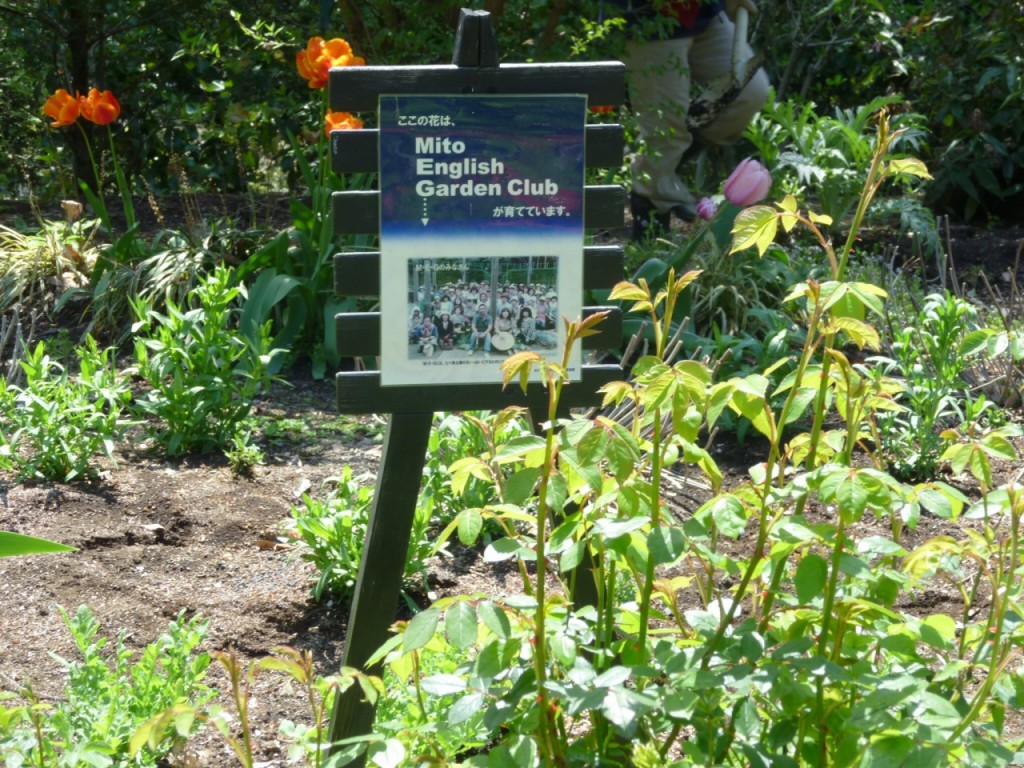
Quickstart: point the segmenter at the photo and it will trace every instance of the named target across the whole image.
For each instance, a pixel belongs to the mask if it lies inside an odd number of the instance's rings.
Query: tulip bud
[[[750,157],[740,162],[726,181],[723,190],[723,194],[730,203],[739,207],[745,207],[763,200],[771,190],[772,180],[767,169],[759,162]]]
[[[708,197],[704,197],[696,204],[696,212],[701,219],[708,221],[715,217],[718,211],[718,206],[712,198]]]

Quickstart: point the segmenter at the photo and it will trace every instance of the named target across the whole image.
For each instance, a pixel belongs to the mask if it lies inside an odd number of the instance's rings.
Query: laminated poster
[[[575,321],[581,313],[582,285],[585,96],[578,95],[536,96],[482,95],[388,96],[380,98],[381,385],[501,383],[500,362],[515,352],[533,349],[553,361],[562,361],[565,338],[563,316]],[[570,379],[580,378],[580,353],[576,348],[570,363]]]

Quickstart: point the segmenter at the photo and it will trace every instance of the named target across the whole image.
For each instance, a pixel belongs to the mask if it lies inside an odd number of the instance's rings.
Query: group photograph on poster
[[[558,344],[559,317],[557,288],[558,260],[556,256],[505,256],[476,258],[425,258],[408,260],[408,359],[426,358],[452,361],[480,355],[506,356],[523,350],[553,350]]]

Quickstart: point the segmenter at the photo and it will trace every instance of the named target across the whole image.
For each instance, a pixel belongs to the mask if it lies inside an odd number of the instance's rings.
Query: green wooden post
[[[366,542],[347,627],[343,665],[361,669],[384,642],[395,618],[412,524],[434,412],[455,410],[497,410],[513,404],[526,407],[534,414],[546,413],[546,392],[538,386],[523,394],[517,386],[504,389],[498,383],[443,386],[381,386],[378,371],[341,372],[337,374],[338,411],[351,414],[386,413],[390,416]],[[500,64],[489,13],[462,9],[451,65],[413,67],[368,66],[333,69],[329,81],[331,110],[354,112],[376,110],[380,94],[450,93],[587,94],[592,105],[619,105],[625,92],[624,66],[618,62],[559,64]],[[339,173],[377,172],[379,133],[375,130],[334,131],[331,138],[332,167]],[[380,253],[339,253],[335,258],[335,289],[340,296],[378,296],[380,291]],[[333,203],[336,234],[379,234],[379,191],[352,191],[335,193]],[[336,337],[341,357],[370,358],[380,353],[380,313],[344,313],[336,317]],[[358,685],[337,696],[327,736],[331,742],[371,733],[375,708],[363,700]],[[584,289],[607,289],[623,277],[623,250],[617,246],[588,246],[582,250]],[[625,192],[617,185],[595,185],[584,188],[586,228],[622,226]],[[600,403],[599,387],[622,376],[618,364],[584,364],[581,381],[563,390],[562,408],[589,407]],[[623,130],[617,125],[586,125],[586,167],[617,167],[622,160]],[[613,307],[599,334],[585,338],[585,349],[618,348],[621,338],[621,314]],[[599,311],[601,307],[584,307],[584,313]]]
[[[343,666],[363,668],[371,656],[388,638],[388,629],[394,621],[404,570],[404,559],[408,546],[432,420],[433,413],[392,414],[389,421],[364,549],[348,623],[343,659]],[[374,706],[365,701],[359,686],[353,686],[338,695],[332,714],[329,733],[330,741],[371,732],[375,710]]]

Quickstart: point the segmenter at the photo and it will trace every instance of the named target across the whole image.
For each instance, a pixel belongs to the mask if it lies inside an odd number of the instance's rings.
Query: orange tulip
[[[363,121],[359,118],[347,112],[328,111],[325,116],[325,132],[329,139],[331,131],[338,130],[357,130],[363,128]]]
[[[43,110],[46,115],[54,120],[50,127],[57,128],[73,124],[80,115],[79,100],[74,97],[65,89],[59,89],[45,101]]]
[[[106,125],[117,119],[120,114],[120,104],[110,90],[100,91],[96,88],[91,88],[87,97],[79,97],[81,115],[87,120],[98,125]]]
[[[297,55],[296,66],[301,76],[307,80],[310,88],[316,89],[326,87],[330,67],[361,66],[365,64],[365,59],[353,55],[350,45],[344,39],[336,38],[326,41],[320,37],[312,37],[308,42],[307,47]]]

